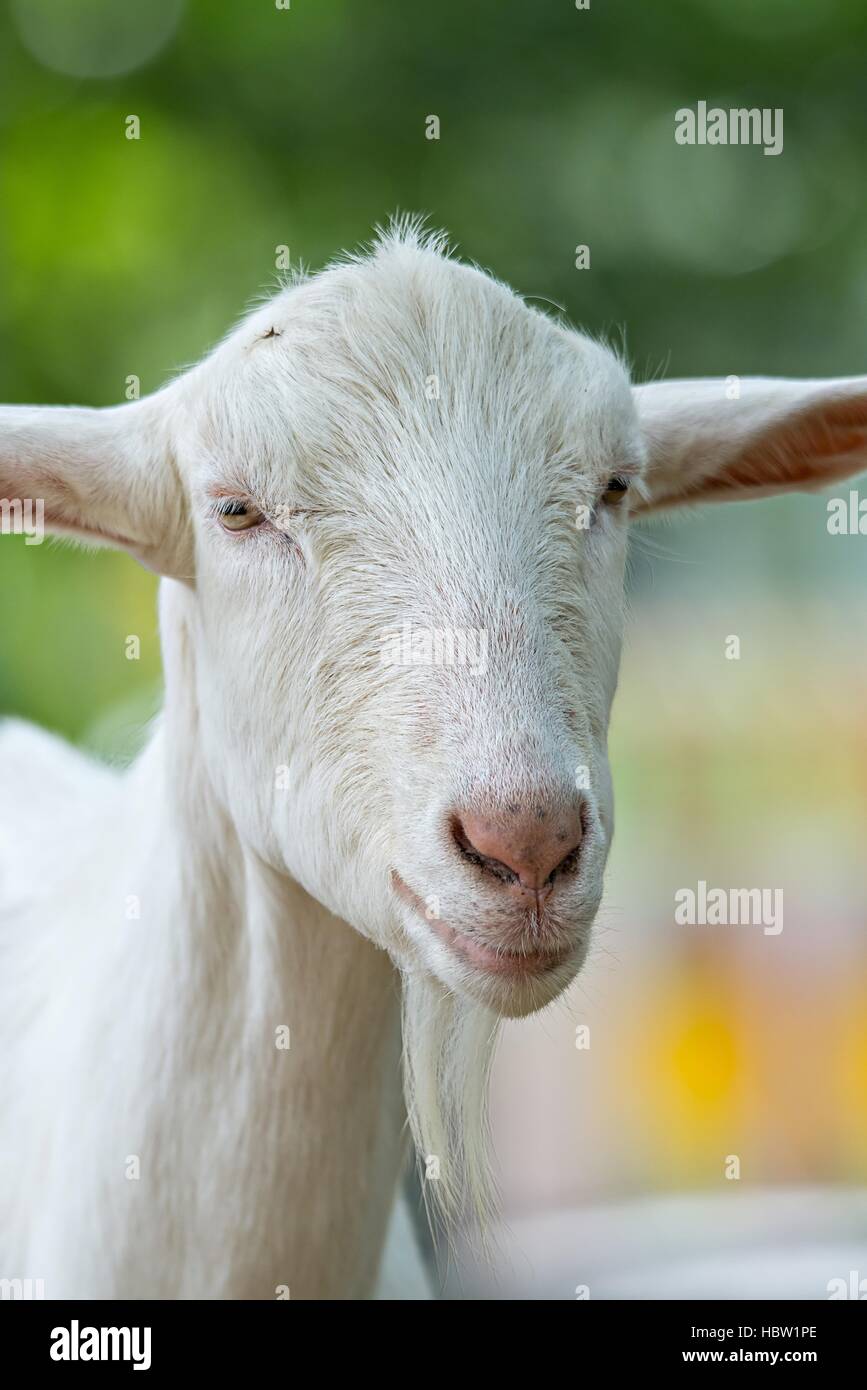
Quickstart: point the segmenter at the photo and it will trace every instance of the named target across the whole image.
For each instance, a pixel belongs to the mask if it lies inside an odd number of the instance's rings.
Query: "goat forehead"
[[[522,504],[522,494],[499,493],[486,503],[476,500],[465,502],[456,489],[451,497],[444,493],[402,497],[391,506],[390,495],[380,497],[363,513],[324,514],[316,520],[314,540],[320,598],[343,619],[351,613],[361,629],[402,616],[423,623],[485,629],[497,645],[527,645],[538,622],[562,619],[571,632],[577,612],[598,603],[599,590],[617,580],[609,566],[618,549],[576,528],[574,507],[565,502],[544,507]]]
[[[242,465],[255,485],[270,494],[305,484],[322,498],[331,490],[366,502],[370,487],[424,486],[430,495],[439,485],[484,488],[532,484],[538,459],[570,455],[574,471],[592,474],[636,453],[637,432],[626,372],[612,353],[586,337],[556,325],[485,275],[428,252],[390,262],[338,268],[278,297],[252,317],[216,355],[205,384],[202,424],[211,460]]]

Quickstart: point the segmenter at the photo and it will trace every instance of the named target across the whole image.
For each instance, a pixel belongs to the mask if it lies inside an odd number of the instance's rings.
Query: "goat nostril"
[[[550,893],[558,876],[577,872],[585,827],[583,805],[563,811],[510,815],[493,818],[466,812],[453,815],[450,824],[452,838],[463,859],[505,884],[534,892],[538,898]]]
[[[569,850],[552,872],[551,879],[558,874],[568,874],[577,871],[580,859],[581,848],[583,840],[583,834],[582,839]]]
[[[505,863],[483,852],[471,841],[465,830],[461,817],[454,817],[451,824],[452,836],[459,851],[464,859],[507,883],[519,883],[519,875]]]

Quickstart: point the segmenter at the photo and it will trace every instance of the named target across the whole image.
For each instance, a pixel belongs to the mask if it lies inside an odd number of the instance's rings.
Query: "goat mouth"
[[[406,883],[396,870],[391,869],[391,882],[398,894],[425,922],[437,938],[465,963],[488,974],[514,979],[547,974],[562,966],[572,954],[572,946],[525,952],[492,946],[429,915],[422,900]]]

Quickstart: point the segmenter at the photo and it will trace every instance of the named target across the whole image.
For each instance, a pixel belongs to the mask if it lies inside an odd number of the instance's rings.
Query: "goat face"
[[[176,583],[165,590],[189,636],[190,662],[168,672],[168,686],[193,688],[189,732],[203,748],[214,791],[248,848],[389,951],[416,980],[516,1015],[541,1006],[562,990],[582,964],[613,825],[605,738],[620,656],[626,519],[637,510],[819,487],[861,471],[867,460],[867,391],[864,380],[798,381],[751,378],[663,382],[632,388],[614,355],[529,308],[503,286],[411,234],[386,237],[366,259],[346,262],[284,292],[249,317],[208,359],[150,398],[105,410],[12,407],[0,411],[0,497],[41,500],[47,529],[125,548]]]
[[[626,525],[630,493],[639,489],[644,450],[626,374],[612,353],[550,321],[493,280],[428,249],[397,243],[291,290],[245,324],[198,372],[186,457],[195,478],[198,690],[203,732],[227,802],[255,849],[412,970],[425,972],[509,1015],[537,1009],[565,987],[582,964],[599,899],[613,821],[605,738],[619,661]]]

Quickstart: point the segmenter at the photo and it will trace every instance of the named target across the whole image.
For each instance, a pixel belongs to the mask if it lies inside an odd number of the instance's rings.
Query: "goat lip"
[[[392,868],[391,877],[393,886],[401,898],[422,918],[441,942],[466,963],[491,975],[516,978],[545,974],[564,964],[572,953],[572,947],[561,947],[557,950],[539,950],[525,953],[505,950],[488,945],[440,921],[429,917],[421,899],[406,883],[397,871]]]
[[[483,943],[440,922],[434,921],[430,924],[439,939],[469,964],[491,975],[515,978],[542,975],[564,964],[571,952],[567,949],[556,951],[537,951],[522,953],[502,950]]]

